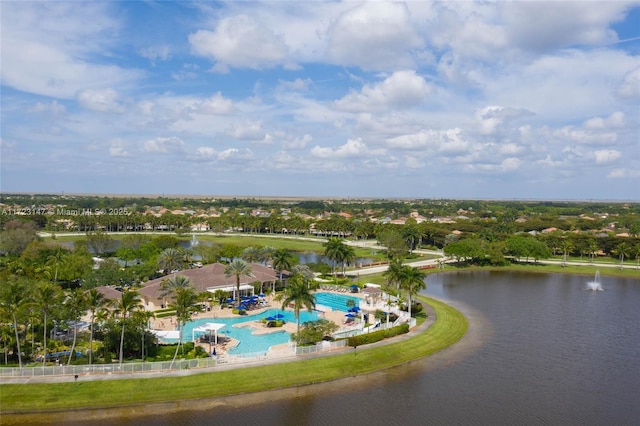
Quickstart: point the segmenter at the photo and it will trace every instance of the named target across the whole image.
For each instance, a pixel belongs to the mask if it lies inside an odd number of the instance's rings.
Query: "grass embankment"
[[[177,377],[96,381],[83,381],[63,383],[12,384],[0,384],[1,408],[2,413],[30,413],[63,410],[129,406],[139,404],[169,401],[227,396],[323,382],[371,372],[395,366],[430,355],[454,344],[466,334],[468,327],[467,319],[455,308],[433,299],[421,297],[422,302],[431,305],[435,312],[437,320],[426,332],[418,333],[404,340],[372,348],[361,347],[358,351],[348,350],[343,354],[302,360],[293,362]]]

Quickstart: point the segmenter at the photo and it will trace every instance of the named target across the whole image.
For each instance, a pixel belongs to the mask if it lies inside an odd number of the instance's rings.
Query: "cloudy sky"
[[[640,200],[640,2],[609,1],[593,2],[413,2],[351,1],[191,2],[143,1],[111,2],[1,2],[1,191],[204,195],[542,199],[605,199]]]

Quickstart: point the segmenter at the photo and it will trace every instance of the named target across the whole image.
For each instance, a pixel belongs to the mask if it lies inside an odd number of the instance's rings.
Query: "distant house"
[[[190,281],[196,292],[200,293],[208,291],[212,293],[219,289],[229,292],[231,298],[236,290],[236,281],[235,276],[225,277],[225,265],[219,263],[215,263],[200,268],[183,270],[160,278],[149,281],[138,292],[146,309],[152,311],[160,309],[170,303],[170,298],[161,296],[162,291],[161,286],[162,282],[169,279],[173,276],[181,275],[187,277]],[[275,285],[279,275],[278,272],[261,264],[251,263],[250,266],[254,277],[240,276],[240,285],[241,293],[248,294],[253,294],[253,287],[252,283],[259,281],[266,287]]]
[[[96,290],[104,296],[107,300],[111,301],[120,300],[122,296],[122,292],[117,290],[113,287],[109,286],[99,286],[101,287],[96,287]]]

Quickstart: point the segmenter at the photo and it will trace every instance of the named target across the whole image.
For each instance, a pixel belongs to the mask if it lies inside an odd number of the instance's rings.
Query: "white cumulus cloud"
[[[379,83],[371,85],[365,85],[360,92],[353,92],[335,102],[335,106],[340,109],[351,111],[364,111],[377,110],[391,108],[399,108],[415,106],[423,102],[432,89],[422,76],[417,75],[415,71],[411,70],[403,70],[394,73],[383,81]]]
[[[90,110],[102,112],[124,112],[124,107],[119,102],[119,97],[117,92],[114,89],[108,88],[107,89],[91,90],[84,90],[79,92],[76,97],[79,104]]]
[[[380,155],[384,153],[384,150],[370,150],[364,142],[360,139],[350,139],[343,145],[336,147],[324,147],[316,146],[311,149],[311,154],[316,157],[321,158],[353,158],[364,157],[370,155]]]
[[[143,151],[151,153],[164,153],[181,152],[185,144],[180,138],[176,137],[157,137],[157,138],[145,141],[143,147]]]
[[[597,164],[603,164],[610,163],[615,161],[621,157],[621,152],[616,150],[599,150],[594,152],[595,159]]]
[[[214,31],[200,30],[188,36],[193,53],[210,58],[216,61],[215,69],[220,72],[228,72],[228,67],[260,69],[276,66],[286,59],[288,49],[281,38],[271,29],[250,16],[243,14],[235,16],[220,19]]]

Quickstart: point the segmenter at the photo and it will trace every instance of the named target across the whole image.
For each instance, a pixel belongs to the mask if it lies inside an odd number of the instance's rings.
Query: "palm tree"
[[[239,306],[240,296],[240,276],[254,277],[250,266],[243,260],[239,259],[235,259],[225,267],[224,273],[227,278],[235,276],[237,293],[236,302]]]
[[[177,288],[191,287],[191,282],[189,278],[183,275],[174,275],[167,279],[161,281],[160,288],[160,297],[164,298],[165,297],[174,293]]]
[[[93,364],[92,363],[93,349],[93,340],[96,318],[111,302],[105,298],[103,294],[98,291],[98,290],[94,288],[89,290],[86,294],[87,305],[90,315],[90,331],[89,354],[89,365]]]
[[[174,270],[178,270],[182,268],[184,259],[182,251],[178,249],[174,248],[166,248],[158,257],[158,267],[162,270],[167,274]]]
[[[77,288],[68,293],[63,306],[66,308],[68,316],[73,321],[73,340],[67,364],[68,366],[73,358],[77,337],[77,329],[80,318],[86,311],[86,300],[84,292],[81,289]]]
[[[388,285],[391,287],[395,287],[397,293],[398,289],[399,290],[402,279],[403,269],[402,260],[398,258],[393,258],[386,270],[382,275],[386,277]]]
[[[618,255],[620,260],[620,264],[619,268],[622,269],[623,267],[624,259],[628,254],[630,247],[629,248],[625,242],[620,242],[616,247],[614,251],[614,253]]]
[[[48,316],[52,309],[59,305],[61,297],[61,288],[49,282],[39,282],[36,287],[33,295],[34,297],[34,302],[37,308],[43,312],[43,366],[46,366],[47,344],[47,334]]]
[[[10,326],[6,326],[2,325],[4,326],[0,326],[0,341],[2,342],[4,355],[4,361],[5,367],[8,363],[8,349],[13,343],[13,333]]]
[[[342,271],[343,277],[345,274],[345,265],[354,263],[356,259],[355,249],[351,246],[344,244],[343,243],[341,257]]]
[[[123,351],[125,328],[126,320],[130,315],[141,307],[140,295],[136,292],[131,290],[127,290],[122,293],[121,299],[117,303],[115,307],[115,312],[121,317],[121,335],[119,351],[119,363],[122,364],[123,360]]]
[[[217,301],[221,308],[222,309],[224,303],[228,296],[227,292],[221,289],[217,289],[213,294],[213,298]]]
[[[64,250],[60,247],[58,247],[53,254],[50,255],[47,259],[47,266],[53,266],[55,271],[54,273],[53,282],[57,283],[58,273],[60,263],[64,261],[65,256],[69,251]]]
[[[289,250],[285,249],[277,249],[273,255],[273,268],[279,272],[279,276],[280,282],[282,282],[283,276],[283,271],[286,270],[290,271],[295,264],[296,258]]]
[[[573,251],[575,247],[573,243],[572,242],[565,239],[564,238],[561,242],[561,246],[563,251],[563,260],[562,267],[566,266],[567,258],[569,254]]]
[[[342,239],[337,237],[332,237],[324,244],[325,250],[324,254],[332,261],[332,273],[335,274],[335,268],[336,264],[341,262],[343,258],[344,250],[344,243]]]
[[[407,291],[408,295],[408,309],[409,317],[411,317],[412,296],[416,294],[419,290],[426,289],[425,277],[426,275],[423,271],[412,267],[406,264],[403,268],[401,284],[400,285],[401,288]]]
[[[171,369],[177,356],[178,351],[182,343],[182,327],[186,322],[190,321],[192,315],[197,309],[194,305],[198,300],[198,296],[192,288],[188,287],[181,287],[175,289],[174,295],[175,299],[173,303],[170,304],[170,308],[175,309],[177,326],[179,333],[179,340],[170,367]]]
[[[275,254],[276,250],[274,247],[269,246],[265,246],[260,249],[259,261],[263,264],[266,265],[270,259],[271,260],[272,260]]]
[[[156,318],[154,312],[145,310],[138,310],[133,313],[134,320],[141,325],[141,358],[144,363],[145,357],[145,338],[147,331],[149,328],[149,322],[152,318]]]
[[[11,317],[13,324],[17,348],[17,352],[19,364],[19,368],[22,368],[21,348],[20,343],[19,334],[18,319],[24,311],[24,309],[31,303],[26,285],[22,280],[12,279],[2,285],[0,292],[0,309],[2,313]]]
[[[298,338],[300,327],[300,309],[305,306],[310,313],[315,307],[315,296],[310,291],[308,281],[301,275],[293,275],[289,280],[287,287],[284,290],[281,310],[284,310],[292,302],[294,306],[294,312],[297,323],[297,329],[296,338]]]
[[[593,264],[594,260],[599,248],[597,243],[594,239],[590,240],[588,244],[588,248],[591,259],[591,263]]]
[[[249,263],[253,263],[259,261],[261,256],[261,251],[259,248],[251,246],[244,249],[241,256],[243,260],[244,260]]]

